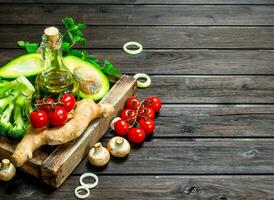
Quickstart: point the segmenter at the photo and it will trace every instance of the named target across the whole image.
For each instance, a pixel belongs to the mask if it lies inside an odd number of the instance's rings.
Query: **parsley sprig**
[[[97,68],[101,70],[104,73],[113,76],[119,77],[121,74],[120,70],[114,66],[113,66],[111,62],[107,60],[105,60],[103,66],[101,66],[98,60],[98,59],[87,54],[87,51],[83,50],[78,50],[73,48],[76,44],[80,44],[82,47],[86,47],[87,42],[82,31],[82,30],[86,29],[86,25],[82,23],[75,23],[75,22],[72,17],[67,17],[63,19],[62,20],[62,21],[66,29],[64,34],[63,35],[63,39],[61,48],[62,48],[64,56],[71,55],[78,57],[92,64]],[[39,47],[39,43],[30,43],[27,41],[17,41],[18,45],[24,48],[25,48],[26,52],[29,53],[33,53],[37,51]]]

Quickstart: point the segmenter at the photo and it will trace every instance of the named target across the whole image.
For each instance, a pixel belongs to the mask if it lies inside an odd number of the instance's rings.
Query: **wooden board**
[[[160,96],[165,103],[186,103],[190,104],[197,103],[221,104],[226,103],[241,103],[245,104],[250,103],[268,103],[270,104],[274,102],[274,76],[225,76],[216,76],[186,75],[188,76],[180,75],[175,76],[151,76],[152,84],[149,90],[139,90],[140,97],[145,97],[151,95]]]
[[[141,72],[145,72],[151,75],[178,75],[182,74],[187,75],[240,75],[238,74],[247,75],[274,75],[274,50],[260,50],[256,51],[252,50],[205,50],[207,49],[195,50],[190,49],[186,50],[146,50],[139,55],[133,56],[129,56],[121,50],[107,50],[88,50],[88,54],[96,57],[101,61],[108,58],[114,65],[119,67],[125,74],[133,74]],[[10,60],[24,53],[24,49],[0,49],[0,67]]]
[[[134,147],[127,159],[117,159],[113,158],[107,167],[103,169],[97,168],[88,163],[86,157],[73,173],[75,175],[80,175],[86,172],[91,171],[99,175],[108,175],[112,174],[119,175],[127,174],[136,175],[144,175],[151,174],[155,175],[168,174],[170,175],[175,174],[187,175],[185,174],[208,175],[220,175],[225,174],[229,175],[234,174],[274,174],[274,153],[274,138],[265,138],[267,139],[257,138],[253,139],[247,138],[243,139],[225,138],[215,139],[217,138],[201,138],[203,139],[193,138],[160,138],[154,139],[154,137],[151,141],[144,143],[142,147]],[[109,139],[106,138],[102,141],[104,145]]]
[[[68,143],[61,145],[57,146],[52,152],[48,154],[44,152],[41,149],[35,152],[34,157],[22,166],[21,169],[26,172],[40,179],[44,182],[54,187],[59,187],[65,180],[79,163],[86,154],[91,147],[103,136],[108,129],[110,123],[112,119],[122,108],[127,98],[135,94],[136,87],[136,83],[134,78],[124,75],[123,75],[115,85],[111,89],[107,95],[99,103],[110,103],[114,105],[115,109],[115,114],[107,118],[98,119],[94,120],[80,137]],[[0,158],[9,158],[13,152],[16,144],[15,142],[4,137],[0,137]]]
[[[87,48],[98,49],[111,49],[116,48],[121,50],[124,44],[129,41],[137,41],[141,43],[145,49],[157,49],[161,48],[176,49],[194,48],[219,49],[229,48],[230,49],[274,49],[274,27],[269,26],[257,27],[248,26],[244,27],[214,26],[121,26],[101,26],[89,26],[84,32],[88,41]],[[0,25],[0,37],[1,39],[0,48],[22,48],[17,45],[17,40],[26,40],[32,42],[41,42],[41,36],[46,25]]]
[[[60,25],[60,17],[70,16],[89,24],[86,33],[88,40],[87,52],[97,55],[102,62],[106,58],[126,73],[132,74],[142,72],[152,74],[153,84],[149,90],[139,90],[139,96],[157,95],[164,100],[163,108],[156,121],[156,130],[153,137],[141,147],[133,149],[127,160],[112,159],[106,168],[94,169],[85,158],[63,185],[56,190],[52,190],[29,176],[19,172],[16,178],[8,183],[0,183],[0,199],[37,199],[75,199],[73,191],[78,185],[80,174],[93,171],[99,175],[99,185],[91,191],[90,199],[136,199],[140,200],[155,199],[216,199],[221,200],[232,199],[249,200],[274,199],[274,194],[273,129],[273,108],[274,98],[273,94],[274,54],[273,14],[272,12],[274,0],[64,0],[0,0],[3,19],[0,19],[0,49],[0,60],[3,61],[24,51],[15,43],[21,39],[40,41],[43,28],[52,23]],[[142,54],[130,57],[122,51],[123,43],[134,40],[141,42],[144,47]],[[102,141],[106,143],[114,133],[110,131]],[[72,16],[73,8],[77,11]],[[28,11],[24,13],[23,7]]]
[[[244,5],[240,6],[236,5],[199,5],[179,5],[175,6],[149,5],[143,5],[137,6],[127,5],[123,6],[117,5],[95,5],[91,6],[83,5],[42,5],[38,4],[30,5],[19,4],[12,7],[9,5],[2,5],[0,8],[0,24],[31,24],[41,24],[41,21],[49,25],[58,24],[62,24],[61,18],[65,16],[72,16],[77,21],[90,25],[274,25],[274,6],[272,5],[259,6],[253,5]],[[8,17],[13,10],[17,10],[12,18]],[[51,13],[45,21],[43,17],[49,13]],[[32,13],[32,15],[25,15],[25,13]],[[229,13],[229,17],[224,15]],[[34,18],[31,16],[33,15],[37,16]]]
[[[254,176],[240,175],[219,175],[211,176],[205,175],[201,176],[185,175],[151,175],[147,176],[135,175],[129,175],[117,176],[105,175],[100,177],[100,181],[98,186],[92,190],[92,195],[91,199],[96,199],[111,200],[115,199],[146,200],[157,200],[165,198],[171,200],[185,199],[190,200],[206,200],[210,199],[219,200],[231,199],[244,200],[252,200],[271,199],[274,195],[274,175],[258,175]],[[2,199],[11,199],[11,195],[15,199],[32,199],[38,196],[41,199],[54,199],[58,200],[63,199],[74,199],[73,192],[79,181],[79,176],[71,176],[58,190],[54,191],[48,188],[36,181],[24,175],[19,175],[13,181],[13,183],[7,184],[0,182],[0,191]]]

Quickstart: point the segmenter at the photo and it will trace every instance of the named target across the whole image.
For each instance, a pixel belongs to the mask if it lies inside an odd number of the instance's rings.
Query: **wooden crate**
[[[135,79],[124,74],[114,85],[105,97],[99,103],[110,103],[114,105],[115,109],[115,114],[107,118],[101,118],[94,120],[80,137],[72,141],[65,144],[54,147],[50,146],[44,146],[34,152],[33,158],[25,163],[20,169],[40,179],[44,182],[56,188],[58,188],[65,180],[86,155],[90,148],[105,134],[109,127],[111,121],[123,107],[125,102],[128,97],[135,95],[136,89],[136,83]],[[0,158],[10,158],[15,149],[17,142],[5,137],[0,137]]]

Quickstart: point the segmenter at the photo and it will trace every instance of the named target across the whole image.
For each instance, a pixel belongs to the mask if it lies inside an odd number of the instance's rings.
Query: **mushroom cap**
[[[111,155],[115,157],[122,158],[128,155],[130,151],[130,145],[128,141],[124,138],[119,136],[117,136],[110,139],[107,145],[107,148]]]
[[[103,145],[99,142],[95,144],[93,148],[91,148],[88,155],[88,159],[91,164],[95,166],[102,166],[106,165],[109,161],[110,159],[110,155],[107,149],[105,147],[101,146]]]

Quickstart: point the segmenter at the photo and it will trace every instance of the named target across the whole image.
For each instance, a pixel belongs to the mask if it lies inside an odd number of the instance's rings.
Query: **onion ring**
[[[111,122],[110,126],[113,131],[114,129],[114,125],[117,121],[121,119],[120,117],[115,117],[117,118],[114,118]]]
[[[128,54],[132,55],[136,55],[142,52],[143,50],[143,48],[141,44],[137,42],[131,41],[129,42],[128,42],[123,45],[123,49],[125,53],[126,52]],[[138,48],[138,49],[135,50],[131,50],[127,48],[130,46],[134,46]]]
[[[84,199],[88,197],[90,194],[90,190],[86,187],[82,185],[80,186],[78,186],[75,190],[75,196],[80,199]],[[80,192],[82,190],[86,191],[86,194],[80,194],[79,190]]]
[[[80,178],[80,182],[81,186],[88,188],[86,189],[91,189],[97,186],[99,181],[98,176],[92,173],[86,173],[82,174]],[[95,179],[95,182],[90,184],[87,184],[83,182],[83,179],[87,177],[91,177]]]
[[[142,73],[138,73],[134,75],[134,77],[137,81],[137,87],[142,88],[146,88],[150,86],[151,84],[151,78],[146,74]],[[146,79],[146,80],[147,81],[143,82],[137,80],[141,78]]]

